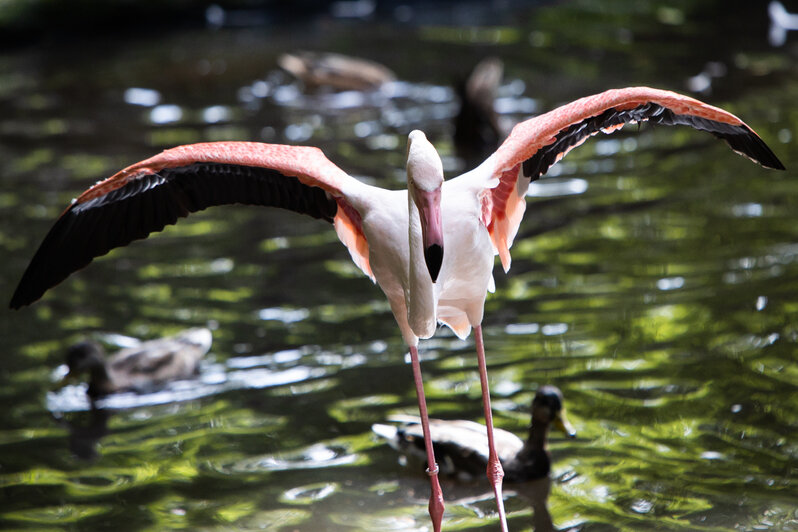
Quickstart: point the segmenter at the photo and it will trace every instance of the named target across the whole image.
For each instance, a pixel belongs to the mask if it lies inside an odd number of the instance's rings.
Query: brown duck
[[[83,373],[89,373],[89,383],[87,394],[93,399],[117,392],[128,391],[147,392],[170,381],[188,378],[196,374],[200,360],[209,351],[212,341],[212,332],[204,327],[185,330],[173,336],[146,341],[134,347],[122,349],[107,359],[103,347],[95,341],[84,341],[70,347],[67,352],[66,359],[69,371],[64,380],[73,380]]]

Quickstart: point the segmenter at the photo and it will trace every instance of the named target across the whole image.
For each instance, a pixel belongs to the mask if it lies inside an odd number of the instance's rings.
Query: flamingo
[[[132,165],[87,189],[57,219],[24,273],[9,305],[16,309],[36,301],[49,289],[99,256],[176,222],[179,218],[214,205],[237,203],[281,207],[330,222],[356,265],[383,290],[409,351],[425,443],[431,489],[429,511],[435,532],[440,530],[444,506],[432,444],[418,353],[419,340],[432,337],[439,322],[451,328],[458,337],[466,338],[473,327],[489,448],[487,475],[493,487],[502,531],[507,529],[502,496],[502,467],[495,449],[482,328],[483,310],[487,292],[494,290],[493,261],[497,254],[506,273],[511,264],[510,250],[526,206],[525,197],[530,181],[538,178],[570,150],[600,131],[611,132],[628,123],[647,121],[667,125],[687,125],[724,139],[732,149],[769,168],[785,168],[770,149],[741,119],[719,108],[670,91],[639,87],[610,90],[574,101],[549,112],[517,124],[501,145],[476,168],[445,182],[440,155],[420,130],[410,132],[407,147],[407,190],[391,191],[359,182],[326,158],[318,148],[247,142],[214,142],[179,146]]]

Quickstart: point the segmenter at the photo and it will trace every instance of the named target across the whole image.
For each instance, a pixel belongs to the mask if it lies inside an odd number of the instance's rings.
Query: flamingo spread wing
[[[537,179],[572,149],[599,132],[611,133],[629,123],[649,122],[666,125],[685,125],[708,132],[726,141],[733,150],[768,168],[784,169],[783,165],[759,136],[741,120],[732,114],[689,97],[668,91],[643,87],[634,87],[607,91],[580,99],[516,125],[494,155],[491,178],[499,178],[499,185],[483,196],[485,221],[506,272],[510,266],[510,249],[525,209],[525,196],[529,182]]]
[[[88,189],[65,210],[46,236],[24,274],[10,303],[11,308],[18,308],[38,300],[45,291],[107,252],[158,231],[191,213],[213,206],[235,203],[279,207],[334,223],[340,237],[361,269],[369,276],[368,249],[357,212],[349,206],[342,188],[353,179],[331,162],[316,148],[241,142],[218,142],[177,147],[135,164]]]

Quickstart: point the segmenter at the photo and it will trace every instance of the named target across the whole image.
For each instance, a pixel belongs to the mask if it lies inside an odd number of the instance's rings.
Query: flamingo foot
[[[432,522],[434,532],[440,532],[442,525],[442,519],[445,507],[443,496],[438,477],[438,467],[436,463],[434,470],[427,469],[427,473],[430,477],[431,488],[431,492],[428,509]]]
[[[431,493],[428,508],[432,522],[434,532],[441,532],[442,520],[445,507],[443,496],[438,477],[439,469],[434,457],[433,444],[430,432],[428,415],[417,347],[410,346],[411,361],[419,408],[422,430],[424,436],[428,467],[427,472],[430,477]]]
[[[489,451],[489,459],[486,474],[492,486],[496,500],[500,523],[502,532],[508,532],[505,509],[503,499],[502,485],[504,476],[504,471],[495,449],[492,414],[484,347],[481,325],[474,326],[477,356],[483,400],[484,416],[485,414]]]

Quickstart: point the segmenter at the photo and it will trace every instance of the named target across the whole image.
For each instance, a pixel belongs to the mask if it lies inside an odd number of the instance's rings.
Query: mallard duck
[[[384,83],[396,80],[394,73],[386,67],[373,61],[334,53],[326,53],[303,51],[292,53],[285,53],[278,58],[278,65],[290,73],[311,88],[317,88],[323,86],[328,86],[338,90],[364,90],[375,89]]]
[[[95,341],[84,341],[70,347],[67,351],[66,360],[69,371],[64,380],[72,380],[83,373],[88,372],[90,376],[87,394],[93,399],[113,393],[124,391],[146,391],[170,381],[184,379],[196,374],[200,360],[209,351],[212,341],[212,332],[206,328],[195,328],[185,330],[173,336],[146,341],[134,347],[122,349],[107,359],[103,347]]]
[[[538,390],[532,402],[531,411],[531,423],[526,441],[505,430],[494,428],[496,450],[505,473],[505,482],[522,482],[547,477],[550,471],[551,461],[546,446],[549,426],[553,425],[570,437],[575,437],[575,432],[566,418],[562,393],[556,386],[546,385]],[[435,457],[441,473],[465,480],[484,475],[488,462],[488,446],[485,425],[465,420],[442,420],[430,419],[430,429]],[[391,419],[402,423],[398,425],[375,424],[371,429],[378,435],[387,440],[391,446],[403,453],[424,457],[425,444],[419,418],[415,416],[398,416]]]

